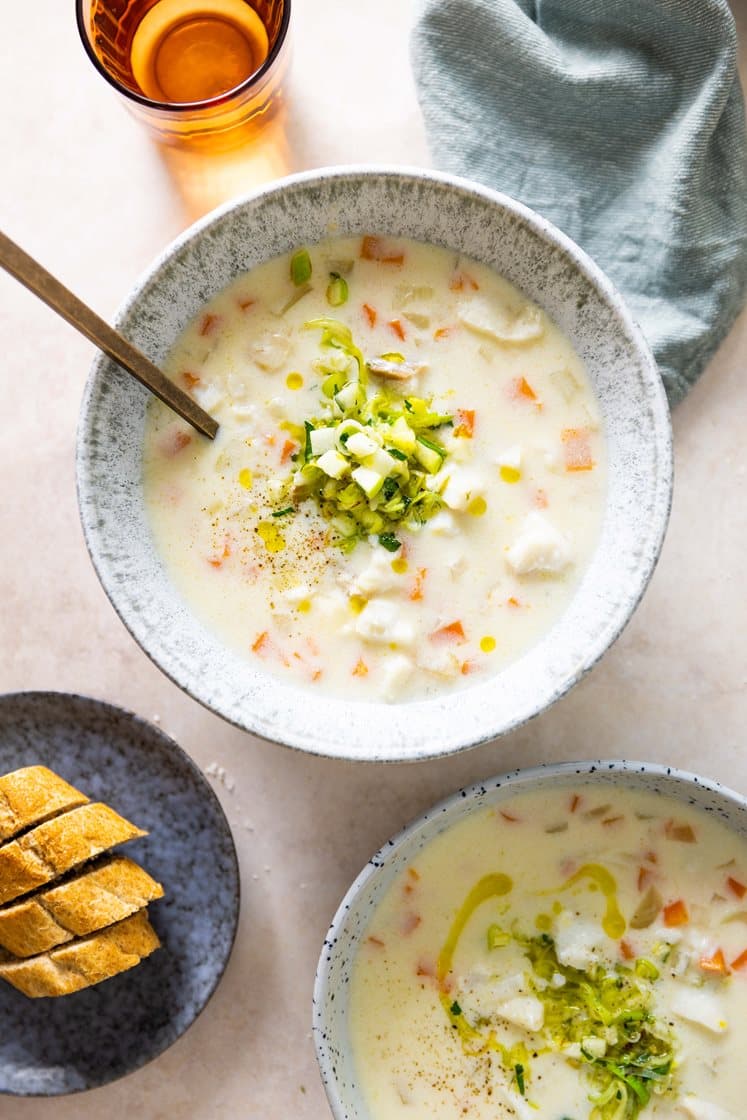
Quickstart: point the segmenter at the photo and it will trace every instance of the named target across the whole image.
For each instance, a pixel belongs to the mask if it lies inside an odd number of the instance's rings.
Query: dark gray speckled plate
[[[55,692],[29,692],[0,696],[0,774],[34,763],[46,764],[95,800],[102,800],[150,833],[122,849],[164,885],[165,897],[150,906],[150,918],[164,946],[136,968],[95,987],[63,998],[31,1000],[0,981],[0,1093],[49,1096],[85,1090],[111,1082],[152,1060],[180,1037],[205,1006],[216,987],[231,953],[239,913],[239,880],[237,860],[231,832],[217,798],[195,763],[165,734],[133,714],[94,699]]]

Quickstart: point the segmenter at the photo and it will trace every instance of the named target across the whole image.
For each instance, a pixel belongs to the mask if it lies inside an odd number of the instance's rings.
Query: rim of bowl
[[[586,777],[597,773],[602,781],[614,774],[642,774],[705,790],[733,803],[736,808],[747,814],[747,797],[713,779],[707,779],[693,772],[658,763],[621,759],[597,759],[552,763],[543,763],[530,767],[513,769],[461,788],[435,803],[378,848],[355,878],[340,902],[331,921],[323,942],[314,979],[312,1002],[312,1031],[319,1071],[334,1120],[352,1120],[337,1091],[337,1076],[327,1034],[325,1008],[334,948],[355,900],[372,878],[376,877],[409,840],[420,832],[433,817],[453,812],[457,806],[473,800],[488,790],[503,787],[509,790],[516,784],[531,786],[574,776]],[[365,1120],[362,1115],[353,1120]]]
[[[435,736],[426,736],[414,751],[393,712],[415,713],[416,708],[434,707],[456,692],[401,705],[325,698],[330,710],[339,703],[341,712],[366,711],[379,729],[372,744],[349,746],[349,737],[336,728],[346,720],[330,718],[324,733],[306,726],[298,732],[277,726],[277,708],[268,713],[215,701],[198,673],[190,672],[174,660],[169,648],[149,649],[154,634],[130,615],[126,593],[109,574],[109,562],[97,533],[96,519],[88,517],[88,503],[96,490],[86,438],[93,393],[108,359],[101,353],[94,358],[84,390],[78,422],[76,456],[76,489],[85,543],[100,582],[125,627],[151,661],[185,693],[233,725],[270,742],[320,756],[367,762],[419,761],[458,753],[502,736],[530,721],[568,693],[596,664],[623,632],[640,602],[658,562],[671,511],[673,475],[673,446],[669,406],[651,349],[617,288],[588,254],[542,215],[507,195],[462,177],[406,165],[350,164],[312,170],[290,175],[224,203],[191,225],[165,247],[139,277],[116,312],[112,323],[119,329],[167,265],[185,249],[233,213],[266,198],[330,180],[398,180],[422,182],[498,207],[519,219],[536,237],[559,251],[600,296],[634,348],[650,394],[648,401],[659,471],[652,484],[652,513],[647,522],[645,548],[639,552],[624,601],[562,681],[545,682],[529,702],[498,726],[482,720],[478,726],[435,742]],[[485,680],[488,684],[512,668],[539,643],[535,643],[518,658]],[[286,684],[289,694],[302,698],[307,693]],[[382,722],[392,725],[381,731]]]

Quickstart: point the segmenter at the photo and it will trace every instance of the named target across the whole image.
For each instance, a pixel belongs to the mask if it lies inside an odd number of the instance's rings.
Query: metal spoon
[[[213,440],[218,429],[218,423],[185,392],[170,380],[142,353],[109,325],[14,242],[0,231],[0,265],[112,359],[133,376],[201,434]]]

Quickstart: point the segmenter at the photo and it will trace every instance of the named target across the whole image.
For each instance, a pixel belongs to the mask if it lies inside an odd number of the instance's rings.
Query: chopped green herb
[[[271,516],[276,518],[284,516],[295,512],[295,506],[290,506],[280,510],[272,512]]]
[[[312,264],[309,252],[306,248],[298,250],[292,257],[290,264],[290,275],[293,283],[297,286],[301,286],[305,284],[310,280],[312,273]]]
[[[515,1075],[518,1089],[521,1096],[525,1096],[524,1067],[519,1063],[517,1063],[514,1068]]]
[[[378,537],[379,542],[388,552],[397,552],[401,547],[401,543],[392,533],[381,533]]]
[[[395,458],[400,461],[407,461],[407,455],[403,451],[391,446],[387,448],[389,454]]]
[[[331,307],[337,308],[343,305],[347,302],[349,292],[346,280],[338,272],[330,272],[330,282],[327,288],[326,293],[327,301]]]
[[[458,1002],[455,1000],[452,1004],[450,1010],[452,1015],[457,1016],[462,1015],[462,1010]]]

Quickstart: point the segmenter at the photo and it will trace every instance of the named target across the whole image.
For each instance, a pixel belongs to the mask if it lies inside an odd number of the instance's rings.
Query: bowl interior
[[[434,838],[470,814],[509,799],[521,793],[566,784],[575,790],[591,786],[623,787],[630,790],[653,792],[684,801],[708,813],[715,813],[738,834],[747,837],[747,801],[738,794],[696,776],[651,764],[597,761],[593,762],[556,764],[504,774],[456,794],[435,806],[376,853],[348,891],[334,918],[323,947],[317,971],[314,994],[313,1031],[321,1074],[335,1120],[368,1120],[369,1113],[357,1084],[348,1028],[348,999],[350,976],[355,955],[376,906],[403,868]]]
[[[462,692],[457,705],[449,695],[401,705],[345,702],[304,692],[271,677],[228,649],[197,620],[173,587],[154,548],[143,502],[140,466],[147,392],[102,355],[94,364],[83,402],[78,445],[78,494],[86,541],[101,582],[120,616],[145,651],[182,688],[227,719],[266,738],[322,755],[375,760],[424,758],[458,750],[486,740],[523,722],[564,693],[593,665],[623,628],[646,586],[660,551],[671,498],[671,441],[668,408],[651,354],[609,281],[581,251],[544,220],[508,198],[464,181],[418,172],[349,169],[298,176],[214,213],[173,244],[140,282],[116,319],[121,331],[158,363],[199,308],[238,274],[301,243],[310,244],[332,234],[386,233],[447,246],[492,266],[547,311],[569,337],[585,363],[599,400],[608,442],[608,491],[599,546],[568,610],[541,642],[495,677]]]

